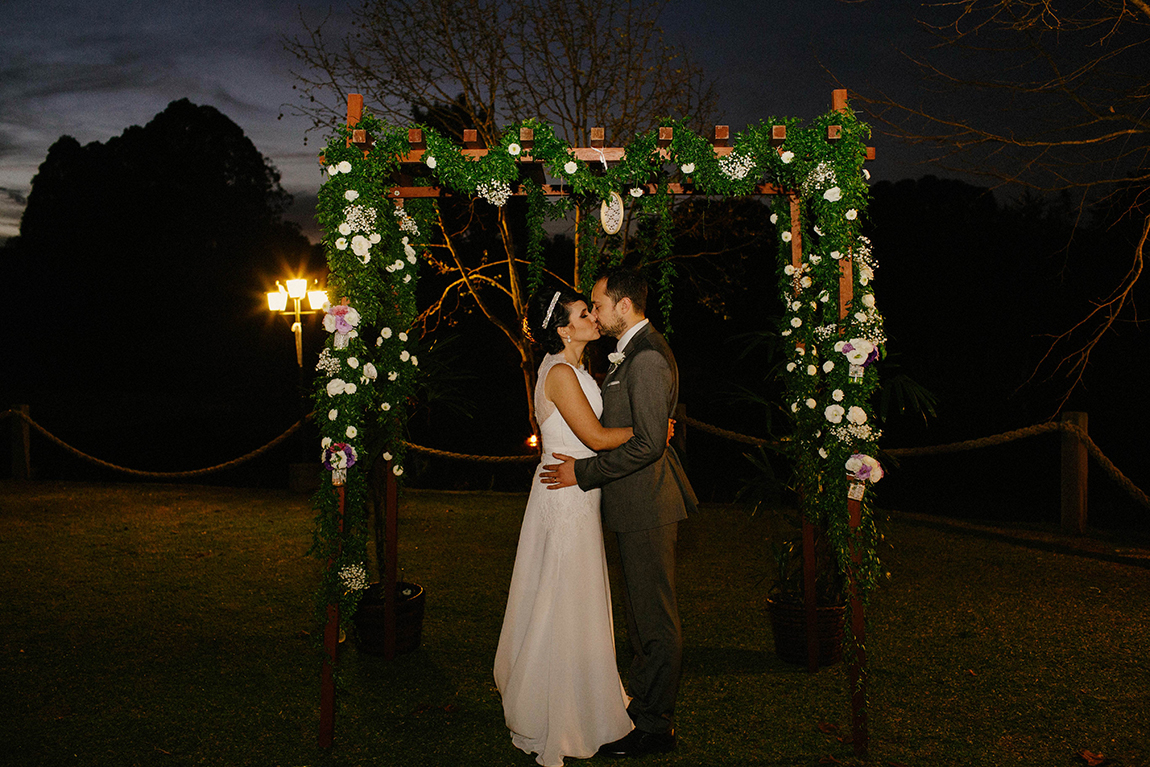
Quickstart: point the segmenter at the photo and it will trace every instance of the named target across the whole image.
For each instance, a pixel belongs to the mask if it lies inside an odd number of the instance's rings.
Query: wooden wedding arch
[[[865,629],[863,602],[854,571],[862,565],[862,554],[852,541],[863,520],[863,495],[857,484],[847,496],[852,567],[847,568],[853,650],[850,665],[853,748],[858,755],[866,754],[869,744],[867,723]],[[380,575],[385,604],[385,657],[394,658],[397,568],[398,473],[388,458],[383,503],[383,520],[386,549]],[[446,191],[442,186],[413,184],[415,168],[428,165],[428,136],[421,128],[410,128],[395,171],[379,192],[401,212],[406,201],[441,197]],[[334,736],[334,668],[338,650],[340,613],[338,604],[329,604],[326,613],[321,698],[320,746],[331,747]],[[787,199],[790,227],[782,235],[783,242],[789,242],[791,274],[802,274],[804,263],[803,189],[770,183],[756,183],[745,194],[778,196]],[[815,597],[816,564],[814,554],[815,525],[804,515],[802,520],[808,671],[817,671],[819,650]],[[554,197],[573,194],[572,186],[548,183],[543,163],[532,155],[537,136],[533,127],[520,127],[517,136],[515,158],[521,178],[530,179],[545,196]],[[604,129],[592,127],[589,146],[568,148],[570,159],[607,166],[626,160],[626,147],[604,146]],[[376,140],[361,124],[364,119],[363,97],[359,94],[348,95],[346,146],[360,150],[366,159]],[[855,259],[846,256],[838,261],[837,305],[840,321],[855,309]],[[710,140],[712,156],[722,159],[736,152],[728,126],[716,125]],[[476,162],[496,149],[480,144],[475,130],[465,130],[459,154]],[[659,127],[655,151],[662,160],[672,159],[668,150],[674,140],[676,127]],[[665,182],[665,193],[677,196],[713,194],[685,181]],[[769,143],[783,156],[788,137],[787,125],[770,125]],[[847,90],[832,91],[832,112],[848,117]],[[335,488],[338,499],[338,531],[343,536],[347,497],[342,483]],[[822,139],[832,144],[843,138],[843,125],[827,124]],[[637,185],[645,193],[657,192],[655,183]],[[874,147],[865,147],[865,160],[874,160]],[[800,288],[797,276],[794,281],[794,294],[797,298]],[[329,569],[335,566],[334,558],[329,560]],[[523,195],[522,189],[509,193]]]

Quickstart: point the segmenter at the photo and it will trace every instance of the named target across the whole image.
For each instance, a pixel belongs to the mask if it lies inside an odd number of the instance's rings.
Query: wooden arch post
[[[854,640],[853,655],[849,662],[849,677],[852,717],[852,744],[856,756],[865,756],[869,748],[869,736],[866,703],[867,674],[865,644],[865,621],[864,606],[856,575],[861,565],[861,553],[856,545],[857,536],[861,523],[861,496],[857,498],[851,493],[847,502],[849,518],[851,566],[848,572],[848,590],[851,606],[851,629]],[[839,319],[846,317],[853,299],[853,257],[840,259],[839,298]],[[833,91],[832,109],[837,112],[845,112],[847,108],[847,92],[844,88]],[[838,137],[827,135],[830,141]]]

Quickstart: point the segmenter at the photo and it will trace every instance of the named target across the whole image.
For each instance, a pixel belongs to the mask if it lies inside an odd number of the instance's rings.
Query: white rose
[[[787,336],[791,335],[792,331],[789,329],[787,329],[781,332],[782,337],[783,336]]]
[[[325,450],[331,446],[332,442],[331,438],[325,436],[321,441],[321,447]]]
[[[828,373],[832,371],[834,367],[834,361],[828,360],[823,364],[822,368],[824,372]]]
[[[791,411],[797,413],[799,409],[799,405],[797,402],[791,404]]]
[[[412,355],[410,360],[413,366],[418,366],[418,360],[416,356]]]
[[[377,370],[373,364],[369,362],[364,365],[363,375],[369,380],[373,380],[377,378]]]
[[[850,209],[846,212],[845,216],[847,220],[855,220],[857,217],[857,209]]]
[[[354,394],[357,390],[357,385],[352,382],[345,383],[344,392],[350,395],[350,394]]]
[[[388,461],[392,460],[393,455],[389,452],[385,451],[381,454],[381,456],[384,460]]]
[[[432,155],[428,154],[425,158],[425,163],[428,167],[432,169],[436,168],[437,164],[436,158]]]
[[[346,222],[344,222],[339,225],[338,230],[342,235],[348,235],[352,232],[351,226]]]
[[[574,161],[568,161],[564,166],[564,170],[566,174],[570,175],[574,175],[578,169],[578,164]]]
[[[358,432],[355,426],[348,426],[345,433],[348,438],[353,439],[357,436]]]
[[[362,258],[364,256],[368,254],[371,246],[370,242],[366,238],[361,235],[356,235],[351,242],[351,246],[354,253]]]
[[[385,412],[390,411],[391,407],[390,403],[386,402],[384,402],[381,406],[381,410]]]
[[[402,281],[405,283],[409,283],[413,277],[409,274],[408,274],[404,276],[404,280]]]
[[[820,447],[818,451],[819,454],[821,458],[825,459],[829,457],[829,453],[823,448]]]
[[[835,389],[832,393],[832,399],[837,402],[843,401],[845,395],[842,389]]]
[[[346,250],[348,246],[348,243],[346,239],[342,237],[337,239],[335,244],[338,250]]]
[[[815,254],[811,254],[809,259],[812,264],[817,264],[821,262],[821,256]]]
[[[832,202],[838,201],[841,197],[841,189],[837,186],[829,188],[824,192],[823,197],[826,200]]]
[[[796,368],[797,367],[795,362],[789,362],[786,367],[787,372],[793,372]]]
[[[784,273],[788,276],[793,275],[796,271],[794,266],[788,263],[784,268]]]
[[[818,370],[817,366],[813,364],[807,365],[807,374],[812,376],[817,374]]]
[[[875,304],[875,299],[873,294],[869,293],[862,296],[862,304],[868,308],[873,308]]]
[[[695,163],[688,163],[681,166],[681,170],[683,174],[692,174],[695,170]]]
[[[817,225],[813,227],[813,231],[814,231],[816,235],[821,236],[823,235],[823,232]]]
[[[833,259],[837,260],[841,259],[841,255],[840,251],[834,250],[836,251],[832,251],[830,255]]]
[[[335,421],[338,417],[338,410],[334,409],[330,409],[328,415],[329,421]]]
[[[772,213],[770,217],[770,222],[773,224],[777,224],[778,219],[778,215],[774,213]]]
[[[407,361],[410,357],[410,353],[406,350],[402,350],[399,356],[401,361]]]
[[[327,169],[329,176],[335,176],[340,172],[336,165],[329,165]]]
[[[842,341],[837,341],[834,345],[834,351],[841,353],[846,342]]]
[[[630,189],[630,195],[634,198],[639,198],[644,194],[644,190],[635,186],[634,188]]]
[[[805,353],[805,348],[801,346],[796,346],[795,349],[796,354],[800,356],[804,356],[806,352]]]
[[[521,146],[517,143],[511,143],[508,147],[508,152],[513,156],[518,156],[522,150]]]
[[[376,233],[370,233],[368,240],[373,244],[378,244],[382,239],[380,234]]]
[[[345,192],[344,196],[347,201],[353,201],[359,198],[359,192],[353,189]]]
[[[792,235],[790,231],[784,231],[781,236],[784,242],[790,242],[792,239]]]
[[[784,164],[789,164],[794,158],[794,153],[790,151],[785,151],[780,155],[781,159]]]
[[[358,368],[359,362],[356,357],[349,357],[347,360],[348,365],[354,369]]]
[[[792,327],[797,328],[801,326],[802,322],[801,318],[795,317],[791,319],[790,323]]]
[[[329,397],[334,397],[345,392],[345,382],[339,378],[333,378],[326,384],[326,390]]]
[[[824,415],[827,420],[832,423],[840,423],[845,412],[841,405],[832,405],[825,408]]]
[[[403,473],[403,468],[397,465],[393,467],[393,474],[400,477]]]
[[[803,276],[800,281],[800,285],[804,288],[808,288],[812,286],[812,281],[811,277],[807,276]]]
[[[399,340],[402,342],[406,342],[408,339],[408,334],[405,332],[400,332],[398,336]]]
[[[860,406],[851,406],[846,416],[848,421],[855,424],[864,424],[867,420],[867,414]]]
[[[340,173],[349,173],[352,171],[352,167],[349,161],[345,160],[340,162],[337,167]]]
[[[388,375],[388,379],[389,381],[393,381],[397,380],[398,376],[398,372],[394,371],[390,371]]]
[[[871,176],[869,170],[864,168],[862,172],[865,180],[869,180]]]
[[[866,321],[867,315],[863,312],[856,312],[853,316],[857,321],[862,322]]]
[[[404,253],[408,258],[412,258],[416,256],[416,251],[411,245],[404,243]]]
[[[381,338],[387,339],[392,336],[392,330],[388,327],[384,327],[381,332]]]
[[[812,409],[816,408],[817,404],[816,400],[812,398],[808,398],[805,402],[808,408]]]

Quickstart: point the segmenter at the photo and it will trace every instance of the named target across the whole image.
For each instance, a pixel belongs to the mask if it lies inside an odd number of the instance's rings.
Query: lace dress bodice
[[[570,365],[561,354],[549,354],[544,359],[539,368],[534,398],[536,419],[540,429],[543,456],[550,457],[552,453],[560,453],[579,458],[592,456],[596,453],[584,445],[573,432],[556,408],[555,404],[546,398],[544,387],[547,375],[556,364],[566,364],[572,367],[584,393],[596,417],[601,417],[603,407],[601,394],[597,382],[585,369]]]

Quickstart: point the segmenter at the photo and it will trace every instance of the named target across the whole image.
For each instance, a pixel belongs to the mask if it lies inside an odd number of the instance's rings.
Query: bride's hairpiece
[[[556,291],[551,301],[542,323],[541,327],[545,330],[555,307],[560,296],[560,291]]]

